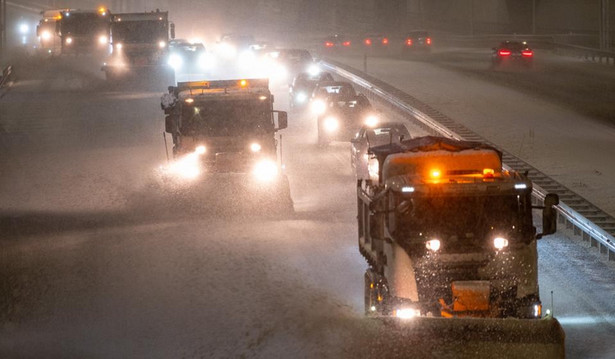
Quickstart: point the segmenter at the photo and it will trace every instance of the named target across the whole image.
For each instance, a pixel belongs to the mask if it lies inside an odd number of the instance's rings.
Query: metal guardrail
[[[533,199],[536,204],[542,203],[546,194],[550,192],[557,193],[561,200],[557,207],[558,215],[558,222],[565,225],[565,230],[572,230],[572,234],[582,237],[583,241],[588,241],[592,247],[598,247],[600,253],[607,255],[608,260],[615,260],[615,219],[590,203],[583,198],[513,155],[503,151],[504,168],[528,173],[528,177],[533,183]],[[328,59],[321,61],[322,66],[351,81],[361,87],[370,96],[386,103],[398,111],[413,117],[422,124],[425,128],[438,135],[455,139],[489,142],[470,130],[402,91],[390,85],[348,66]]]
[[[613,65],[615,65],[615,52],[611,51],[603,50],[575,45],[566,44],[554,42],[553,44],[555,52],[561,54],[571,54],[591,61]]]

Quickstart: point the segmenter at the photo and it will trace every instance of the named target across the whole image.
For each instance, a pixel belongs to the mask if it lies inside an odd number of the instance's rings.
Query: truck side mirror
[[[287,128],[288,122],[288,117],[287,112],[283,111],[278,111],[278,126],[275,130],[279,130]]]
[[[170,37],[171,39],[175,39],[175,25],[176,24],[172,23],[168,26],[170,26]]]
[[[543,227],[543,232],[537,235],[537,239],[539,239],[546,235],[549,235],[555,233],[557,229],[557,215],[556,211],[554,207],[559,204],[559,195],[552,193],[550,193],[545,196],[543,211],[542,215]]]

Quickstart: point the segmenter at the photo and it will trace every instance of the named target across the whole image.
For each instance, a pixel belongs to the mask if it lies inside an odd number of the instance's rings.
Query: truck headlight
[[[331,116],[326,118],[323,122],[323,126],[326,132],[336,132],[339,127],[339,122],[337,118]]]
[[[98,38],[98,42],[100,45],[104,45],[108,43],[108,39],[106,35],[100,35]]]
[[[326,109],[326,104],[323,100],[317,99],[316,101],[315,99],[311,106],[312,112],[317,115],[321,115],[325,113]]]
[[[168,63],[174,70],[180,70],[183,65],[183,61],[182,57],[176,54],[173,54],[169,56]]]
[[[426,248],[431,251],[436,252],[440,249],[441,245],[441,244],[440,240],[436,239],[433,239],[426,242]]]
[[[310,76],[317,76],[321,71],[319,66],[315,64],[309,66],[307,72],[308,72]]]
[[[375,127],[378,123],[378,117],[374,115],[368,115],[365,119],[364,123],[365,123],[366,126],[371,127]]]
[[[165,48],[167,44],[166,41],[159,41],[158,46],[161,49]]]
[[[250,150],[253,152],[260,152],[261,148],[261,146],[260,144],[255,142],[250,145]]]
[[[41,38],[43,41],[47,41],[51,39],[51,33],[49,31],[45,30],[41,33]]]
[[[395,310],[394,311],[394,316],[401,319],[409,319],[420,316],[420,311],[419,309],[411,308],[399,308]]]
[[[72,37],[67,37],[65,41],[65,42],[67,45],[71,45],[73,42],[73,41]]]
[[[493,241],[494,246],[497,250],[501,250],[509,246],[509,241],[506,239],[502,237],[495,237]]]
[[[117,50],[121,50],[123,48],[123,44],[121,43],[117,43],[115,46],[115,47]]]
[[[194,152],[186,155],[169,164],[164,170],[169,174],[175,177],[190,180],[197,178],[201,173],[199,157],[198,153]]]
[[[204,145],[200,145],[196,147],[195,152],[196,154],[201,155],[202,155],[206,153],[206,147]]]
[[[307,99],[307,95],[303,92],[299,92],[296,96],[295,98],[297,103],[304,103]]]
[[[274,161],[266,159],[267,160],[262,160],[256,163],[253,170],[253,174],[256,179],[262,182],[269,182],[273,180],[277,177],[278,173],[278,166]]]

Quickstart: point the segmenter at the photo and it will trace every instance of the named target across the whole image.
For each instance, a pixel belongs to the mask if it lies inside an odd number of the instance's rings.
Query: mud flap
[[[377,355],[390,352],[390,347],[396,347],[394,356],[381,355],[378,357],[419,358],[430,358],[434,357],[459,358],[564,358],[565,354],[564,344],[565,334],[559,322],[555,318],[539,319],[513,319],[457,318],[418,317],[405,320],[389,318],[368,319],[379,321],[377,330],[378,334],[370,340],[370,355]]]

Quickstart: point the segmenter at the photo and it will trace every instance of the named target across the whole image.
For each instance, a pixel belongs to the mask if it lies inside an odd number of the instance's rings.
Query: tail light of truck
[[[522,50],[521,55],[522,53],[522,57],[528,57],[526,58],[533,57],[533,51],[531,50]]]
[[[506,49],[501,49],[498,51],[498,55],[502,57],[506,57],[511,55],[511,51]]]
[[[411,38],[407,38],[405,44],[408,46],[412,46],[413,44],[413,42]]]
[[[431,45],[432,43],[432,42],[431,38],[427,37],[426,39],[426,43],[427,45]]]

